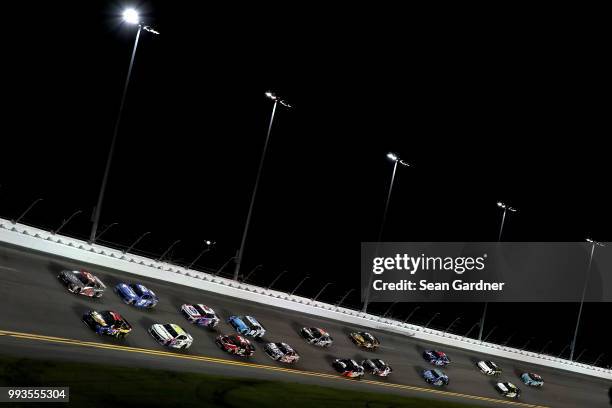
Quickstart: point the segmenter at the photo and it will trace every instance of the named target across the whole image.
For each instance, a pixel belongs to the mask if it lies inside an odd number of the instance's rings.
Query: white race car
[[[264,347],[264,351],[268,356],[274,360],[290,364],[298,363],[300,357],[298,353],[290,346],[287,343],[281,342],[277,343],[267,343]]]
[[[496,389],[499,393],[508,398],[518,398],[520,395],[520,390],[514,385],[512,383],[506,382],[502,383],[500,382],[495,385]]]
[[[213,309],[205,305],[201,304],[189,305],[191,304],[183,304],[181,307],[181,312],[186,319],[191,323],[206,327],[213,328],[217,326],[220,320]]]
[[[186,332],[179,326],[175,324],[155,324],[150,327],[149,332],[154,339],[159,343],[167,347],[177,349],[187,349],[192,345],[193,339],[191,335]]]
[[[483,374],[490,375],[501,375],[502,371],[500,367],[495,363],[487,360],[488,361],[478,361],[477,365],[479,369]]]

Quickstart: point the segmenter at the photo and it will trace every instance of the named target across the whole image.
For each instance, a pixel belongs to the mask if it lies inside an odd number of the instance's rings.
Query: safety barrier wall
[[[366,327],[395,332],[419,339],[497,356],[612,380],[612,370],[536,353],[484,342],[469,338],[422,327],[321,302],[314,302],[310,299],[235,281],[199,271],[188,269],[137,255],[125,254],[119,250],[95,244],[91,245],[84,241],[69,237],[53,234],[48,231],[21,224],[14,224],[10,221],[0,218],[0,241],[17,246],[78,261],[187,286],[277,307]]]

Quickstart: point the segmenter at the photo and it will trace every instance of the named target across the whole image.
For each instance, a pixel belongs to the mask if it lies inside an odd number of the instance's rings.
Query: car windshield
[[[314,338],[318,338],[322,336],[321,332],[316,328],[311,328],[310,330]]]
[[[131,289],[137,294],[135,295],[141,296],[143,295],[143,291],[141,289],[141,285],[136,284],[132,284],[131,286],[130,284]]]
[[[169,324],[168,324],[163,325],[163,326],[173,338],[175,338],[179,335],[178,334],[173,327]]]
[[[111,313],[110,311],[104,311],[100,313],[100,314],[104,320],[107,324],[112,324],[115,322],[115,318],[114,317]]]
[[[203,316],[209,317],[205,310],[198,304],[194,305],[194,307],[199,314]]]
[[[89,277],[84,274],[84,273],[81,272],[76,274],[78,278],[83,284],[88,285],[89,285],[91,281],[90,281]]]
[[[236,335],[234,335],[229,337],[229,341],[233,344],[237,346],[242,346],[242,338]]]
[[[441,371],[437,370],[433,370],[432,372],[435,378],[436,377],[442,377],[443,375]]]

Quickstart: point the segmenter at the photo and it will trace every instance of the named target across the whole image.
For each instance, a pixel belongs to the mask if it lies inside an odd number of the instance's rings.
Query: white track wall
[[[34,227],[19,224],[0,218],[0,241],[9,244],[86,263],[174,283],[264,304],[366,327],[398,333],[415,338],[497,356],[612,380],[612,370],[602,368],[535,353],[478,341],[473,339],[405,323],[320,302],[314,302],[310,299],[246,284],[215,276],[211,274],[187,269],[136,255],[126,254],[119,250],[97,245],[90,245],[84,241],[51,233]]]

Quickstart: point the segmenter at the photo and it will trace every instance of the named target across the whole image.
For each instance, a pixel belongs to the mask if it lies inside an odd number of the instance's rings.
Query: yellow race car
[[[349,334],[349,337],[353,343],[360,347],[370,350],[375,350],[379,347],[380,343],[378,339],[371,334],[367,332],[354,332]]]

